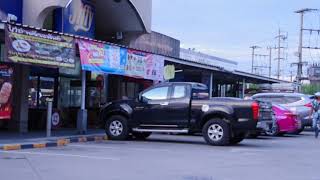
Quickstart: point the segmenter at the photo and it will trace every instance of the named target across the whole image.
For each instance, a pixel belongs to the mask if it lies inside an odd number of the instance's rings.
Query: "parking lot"
[[[147,180],[153,179],[202,180],[256,179],[309,180],[320,180],[318,172],[320,156],[319,158],[320,141],[314,138],[312,133],[306,132],[299,136],[290,135],[282,137],[263,137],[256,139],[248,139],[236,146],[216,147],[207,145],[201,136],[163,135],[153,135],[145,141],[128,141],[120,142],[112,141],[80,143],[70,144],[64,147],[42,149],[20,150],[21,151],[0,152],[0,175],[1,179],[10,180],[25,179],[30,180],[48,180],[67,179],[88,180],[86,179],[103,180],[107,179],[114,180],[132,179]]]

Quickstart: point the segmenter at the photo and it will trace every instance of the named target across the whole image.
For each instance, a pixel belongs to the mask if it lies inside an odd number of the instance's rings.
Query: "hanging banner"
[[[157,55],[152,55],[152,58],[147,59],[146,65],[146,69],[144,78],[158,81],[163,81],[164,77],[164,61],[165,61],[163,56]]]
[[[88,41],[84,40],[76,40],[79,46],[80,56],[82,67],[83,70],[90,71],[105,73],[123,75],[138,78],[154,80],[161,81],[163,80],[164,62],[164,57],[162,56],[152,54],[134,50],[129,50],[116,46],[109,45],[101,43]]]
[[[114,74],[124,75],[125,71],[125,68],[127,52],[125,48],[121,48],[116,46],[106,45],[102,43],[92,42],[81,40],[77,40],[77,42],[79,46],[80,56],[82,67],[83,70]]]
[[[11,119],[12,108],[12,104],[11,102],[13,81],[12,77],[13,73],[13,69],[11,66],[3,64],[0,64],[0,120],[7,120]]]
[[[146,69],[146,65],[147,61],[152,61],[152,55],[147,53],[142,52],[133,50],[128,50],[128,57],[126,67],[126,75],[134,77],[143,78],[144,78]]]
[[[5,61],[10,62],[21,63],[25,64],[38,65],[43,65],[53,67],[60,67],[75,68],[75,57],[74,38],[57,34],[52,34],[48,32],[44,32],[36,29],[22,27],[10,24],[6,24],[5,33],[6,35],[5,42],[7,50],[7,55]]]

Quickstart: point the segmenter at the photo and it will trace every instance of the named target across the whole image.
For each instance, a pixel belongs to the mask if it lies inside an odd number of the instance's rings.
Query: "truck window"
[[[178,99],[179,98],[184,98],[186,95],[186,86],[182,85],[176,85],[178,86],[174,86],[172,98]]]
[[[143,97],[149,100],[163,100],[167,99],[168,95],[168,93],[169,87],[167,86],[163,86],[165,87],[158,87],[150,90],[142,94]]]
[[[197,89],[193,89],[192,92],[192,99],[200,100],[203,99],[207,99],[209,98],[209,94],[207,90]]]

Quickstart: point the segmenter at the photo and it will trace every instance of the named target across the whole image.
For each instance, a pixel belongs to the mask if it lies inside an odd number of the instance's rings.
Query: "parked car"
[[[255,129],[259,115],[259,104],[252,100],[244,100],[233,98],[209,98],[207,87],[203,84],[195,83],[176,83],[162,83],[154,86],[140,93],[137,99],[129,100],[116,101],[108,104],[101,109],[100,118],[104,124],[106,132],[109,138],[113,140],[125,140],[131,135],[137,138],[143,139],[148,137],[153,132],[176,133],[201,133],[208,144],[213,145],[226,145],[239,143],[244,139],[249,131]]]
[[[312,119],[309,115],[311,108],[311,103],[312,99],[313,98],[308,95],[301,94],[297,93],[261,93],[254,95],[252,98],[256,100],[266,101],[271,102],[274,104],[278,104],[287,108],[295,114],[296,114],[298,119],[300,120],[302,124],[300,129],[295,132],[297,134],[301,133],[307,125],[308,126],[312,126]]]
[[[298,119],[296,114],[285,107],[284,107],[280,105],[273,105],[273,108],[272,108],[275,114],[276,121],[276,125],[274,127],[272,131],[266,133],[269,135],[273,135],[275,136],[279,135],[282,135],[286,133],[293,133],[300,129],[301,127],[301,121]]]

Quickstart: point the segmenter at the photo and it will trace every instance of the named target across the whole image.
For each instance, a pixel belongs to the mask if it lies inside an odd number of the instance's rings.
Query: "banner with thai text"
[[[152,80],[163,81],[164,61],[164,57],[162,56],[152,54],[143,52],[142,51],[132,50],[116,46],[110,45],[105,44],[97,42],[84,40],[77,40],[79,47],[80,53],[80,57],[83,70],[122,75],[138,78],[148,79]]]
[[[77,42],[79,46],[80,56],[83,71],[84,70],[89,71],[93,71],[97,72],[115,74],[124,75],[125,73],[125,67],[126,63],[127,53],[126,49],[121,47],[103,44],[104,43],[93,42],[82,40],[77,40]]]
[[[5,33],[6,33],[5,42],[7,48],[5,61],[10,62],[21,63],[34,65],[34,64],[47,66],[54,67],[60,67],[75,68],[75,57],[74,38],[58,34],[54,34],[31,28],[23,27],[11,24],[6,24]]]

